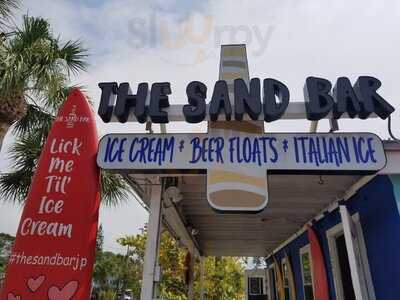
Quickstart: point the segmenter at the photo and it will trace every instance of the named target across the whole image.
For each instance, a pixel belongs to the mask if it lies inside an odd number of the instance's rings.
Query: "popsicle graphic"
[[[215,210],[223,212],[257,212],[262,210],[266,205],[268,200],[267,189],[267,179],[265,170],[258,168],[251,169],[247,168],[241,168],[240,165],[232,167],[218,165],[208,170],[207,179],[207,194],[209,203]],[[249,85],[249,74],[246,50],[245,45],[223,45],[221,49],[220,70],[219,79],[227,82],[229,93],[230,103],[234,106],[234,79],[242,78]],[[229,137],[256,134],[262,134],[264,131],[264,121],[218,121],[216,122],[210,122],[208,130],[210,134]]]

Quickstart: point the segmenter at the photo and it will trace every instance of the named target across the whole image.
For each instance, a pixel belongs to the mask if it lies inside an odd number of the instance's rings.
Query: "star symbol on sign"
[[[179,151],[182,152],[184,148],[184,145],[185,141],[183,140],[182,139],[179,143]]]
[[[282,142],[284,152],[287,152],[288,148],[288,140],[286,139],[285,138]]]

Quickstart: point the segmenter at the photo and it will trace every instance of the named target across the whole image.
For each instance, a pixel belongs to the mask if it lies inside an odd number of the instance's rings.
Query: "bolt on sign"
[[[94,260],[100,198],[100,173],[95,161],[98,143],[95,120],[93,113],[85,97],[77,88],[70,92],[67,100],[61,108],[53,124],[43,149],[33,178],[22,214],[15,242],[6,272],[5,281],[0,294],[1,300],[32,300],[89,299],[91,289],[92,271]]]
[[[207,173],[207,194],[210,205],[220,212],[256,212],[265,208],[268,200],[267,173],[309,173],[322,174],[375,173],[385,166],[386,158],[381,140],[375,135],[367,133],[330,133],[324,134],[294,133],[282,134],[264,133],[264,122],[274,122],[284,117],[290,107],[290,93],[288,87],[280,81],[270,78],[263,79],[249,78],[246,51],[243,45],[222,46],[220,72],[220,77],[210,93],[204,82],[191,81],[186,88],[187,105],[170,107],[169,100],[172,90],[169,82],[152,83],[150,90],[148,83],[139,83],[136,95],[131,91],[128,83],[103,82],[98,85],[102,91],[98,113],[105,123],[116,119],[120,124],[132,120],[139,122],[169,123],[169,113],[182,115],[182,119],[189,123],[197,123],[207,120],[209,125],[207,134],[120,135],[114,134],[105,136],[100,143],[97,161],[100,168],[159,174],[166,170],[176,170],[177,174],[184,174],[186,170],[196,170]],[[377,92],[382,83],[374,77],[360,76],[353,85],[347,77],[339,77],[334,86],[326,78],[308,77],[304,85],[305,115],[308,120],[316,121],[328,116],[337,120],[343,117],[367,119],[372,113],[385,120],[395,109]]]

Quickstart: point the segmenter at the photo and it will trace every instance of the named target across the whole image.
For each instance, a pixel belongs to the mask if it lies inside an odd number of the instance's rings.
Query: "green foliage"
[[[184,267],[185,251],[179,248],[177,242],[166,232],[164,232],[161,237],[159,262],[162,269],[162,280],[158,287],[160,296],[170,300],[181,300],[186,299],[186,287],[184,283]],[[144,228],[139,235],[127,236],[118,240],[121,245],[128,247],[128,254],[129,260],[133,262],[136,266],[140,266],[136,283],[134,286],[126,285],[134,291],[134,295],[140,295],[140,282],[142,274],[142,268],[144,259],[147,234]]]
[[[98,300],[114,300],[116,299],[117,295],[113,289],[107,289],[99,292],[98,296]]]
[[[123,179],[121,175],[117,174],[104,170],[102,170],[101,173],[102,201],[105,205],[114,206],[126,201],[128,198],[133,196],[132,191],[130,187],[127,182]]]
[[[164,232],[161,237],[159,261],[162,271],[162,278],[158,288],[160,296],[173,300],[183,300],[187,298],[187,288],[185,284],[185,266],[184,266],[186,251],[178,246],[178,244],[176,240],[172,238],[168,232]]]
[[[46,19],[24,16],[22,26],[14,29],[13,33],[7,36],[3,41],[0,53],[1,54],[0,71],[1,78],[0,87],[1,96],[5,99],[18,93],[23,95],[29,104],[35,104],[53,113],[54,113],[64,100],[70,73],[85,70],[86,66],[85,60],[87,56],[86,51],[79,41],[69,41],[62,43],[59,38],[54,36]]]
[[[243,299],[244,293],[244,270],[241,258],[233,257],[208,257],[204,260],[205,276],[204,284],[205,288],[205,298],[207,299],[236,300]],[[195,299],[200,298],[200,265],[196,263],[195,270]]]
[[[103,297],[110,297],[110,293],[116,295],[118,291],[124,290],[129,288],[133,290],[135,295],[140,291],[140,284],[141,264],[135,264],[135,261],[124,255],[119,254],[115,254],[111,252],[98,252],[96,262],[94,268],[93,279],[94,279],[96,291],[99,296],[103,294]]]
[[[20,1],[16,0],[0,0],[0,27],[3,27],[8,25],[8,21],[10,20],[12,16],[14,11],[19,7]]]
[[[21,203],[25,201],[38,160],[55,116],[59,109],[66,99],[69,91],[70,73],[75,74],[86,69],[87,52],[80,41],[70,41],[62,42],[59,37],[54,35],[47,20],[40,18],[24,16],[22,25],[3,36],[0,42],[0,102],[5,101],[12,106],[14,102],[23,103],[26,109],[13,125],[13,132],[16,137],[15,142],[9,150],[12,166],[12,172],[0,174],[0,198],[15,203]],[[131,192],[129,185],[118,175],[102,171],[102,202],[108,205],[116,205],[123,201],[127,200]],[[2,11],[2,5],[8,4],[10,10],[15,7],[16,1],[0,1],[0,15],[8,14],[6,9]]]
[[[96,283],[100,282],[100,278],[118,278],[117,284],[106,284],[104,279],[100,285],[99,291],[108,291],[111,287],[115,291],[119,291],[127,289],[132,289],[135,299],[139,299],[140,295],[140,288],[145,251],[147,234],[145,228],[138,235],[128,236],[119,239],[118,243],[127,248],[126,256],[114,254],[108,254],[108,266],[105,257],[102,258],[102,262],[96,262],[97,270],[95,267]],[[214,257],[207,257],[204,262],[205,266],[205,274],[204,283],[206,299],[224,300],[243,299],[244,290],[243,271],[242,259],[231,257],[216,258]],[[187,251],[179,246],[178,242],[170,236],[169,232],[164,232],[161,237],[159,261],[162,271],[162,276],[161,281],[157,288],[159,296],[169,300],[182,300],[187,299],[187,286],[185,283],[185,259]],[[195,266],[195,281],[194,285],[195,291],[195,299],[200,299],[200,263],[197,259]],[[100,270],[104,271],[100,277]]]
[[[12,248],[13,242],[14,244],[15,237],[12,236],[4,233],[0,233],[0,280],[5,272],[5,271],[7,264],[9,258],[11,254]]]
[[[101,223],[98,229],[96,240],[96,253],[101,253],[103,250],[104,240],[104,236],[102,224]]]

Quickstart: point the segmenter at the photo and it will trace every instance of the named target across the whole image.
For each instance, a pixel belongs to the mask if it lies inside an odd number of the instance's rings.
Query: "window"
[[[327,230],[326,233],[328,243],[336,294],[338,299],[354,299],[354,291],[348,257],[347,246],[342,223],[340,223]],[[371,276],[362,229],[358,213],[356,213],[350,217],[354,223],[355,231],[353,238],[355,243],[354,255],[358,258],[360,269],[358,274],[361,286],[361,292],[364,294],[362,299],[376,299]]]
[[[310,247],[311,246],[307,245],[306,246],[300,249],[300,261],[301,265],[302,277],[304,295],[304,299],[307,300],[312,300],[314,299],[313,292],[313,286],[312,269],[312,265]]]
[[[278,299],[278,293],[276,285],[276,278],[275,269],[274,265],[271,265],[268,269],[269,290],[269,294],[268,292],[269,298],[270,300],[274,300]]]
[[[290,296],[289,279],[289,275],[288,266],[286,262],[286,258],[282,259],[282,272],[283,280],[284,292],[284,296],[286,300],[290,300]]]
[[[275,286],[276,286],[275,295],[276,299],[280,299],[279,297],[280,293],[281,293],[279,284],[277,283],[279,282],[278,279],[278,272],[276,268],[276,266],[274,266],[274,270]]]
[[[264,290],[263,285],[263,278],[261,277],[250,277],[248,278],[249,294],[252,295],[262,295],[264,294],[263,291]]]
[[[342,284],[343,298],[347,300],[354,300],[356,299],[352,280],[350,267],[347,249],[344,234],[339,234],[335,239],[336,248],[337,254],[337,258],[339,266],[340,272],[340,276]]]

